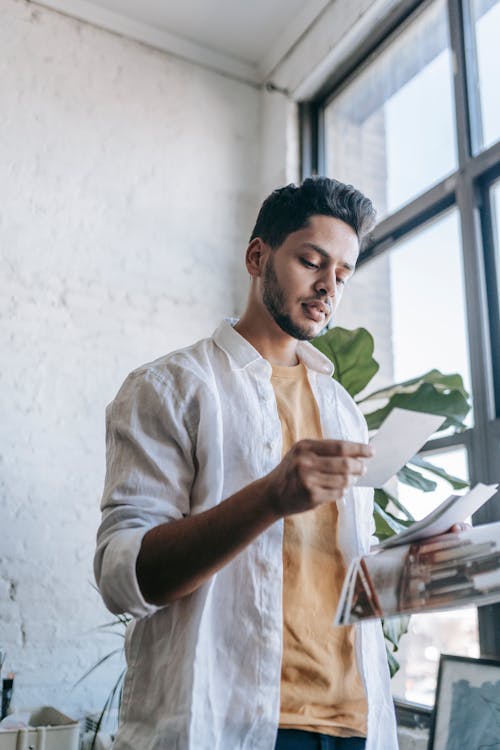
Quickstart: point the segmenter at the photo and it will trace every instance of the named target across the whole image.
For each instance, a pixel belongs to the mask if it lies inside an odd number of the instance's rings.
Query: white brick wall
[[[104,467],[104,409],[130,368],[210,333],[222,316],[241,310],[244,298],[243,252],[256,212],[260,93],[252,88],[21,0],[0,0],[0,243],[1,261],[0,336],[2,355],[0,382],[0,647],[8,650],[8,668],[16,672],[16,705],[52,704],[74,716],[100,708],[116,668],[103,668],[101,674],[74,690],[71,686],[86,669],[119,641],[91,632],[91,628],[110,619],[91,587],[91,565]]]

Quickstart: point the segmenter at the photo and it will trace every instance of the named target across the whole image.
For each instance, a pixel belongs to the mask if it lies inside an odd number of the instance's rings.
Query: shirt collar
[[[264,364],[270,368],[269,364],[247,340],[234,330],[234,326],[239,319],[233,318],[227,318],[220,323],[213,335],[213,340],[228,355],[233,369],[244,369],[253,365],[261,366]],[[332,362],[309,342],[298,341],[297,354],[300,361],[308,368],[316,371],[321,374],[332,375],[334,368]]]

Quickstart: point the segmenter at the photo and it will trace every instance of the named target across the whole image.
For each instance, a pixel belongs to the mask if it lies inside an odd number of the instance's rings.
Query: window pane
[[[492,191],[493,209],[495,233],[495,250],[496,260],[495,262],[497,274],[497,287],[499,295],[499,305],[500,303],[500,182],[497,182],[493,187]]]
[[[436,490],[426,493],[397,481],[397,497],[417,520],[424,517],[434,509],[451,494],[463,494],[467,489],[459,490],[453,489],[447,481],[429,472],[416,469],[436,483]],[[468,477],[467,454],[464,447],[461,446],[434,454],[423,454],[425,459],[436,466],[443,469],[451,475],[467,481]],[[462,521],[467,519],[457,519]],[[468,519],[469,524],[472,521]]]
[[[457,210],[451,210],[395,245],[392,249],[360,267],[348,284],[341,304],[336,316],[336,323],[347,328],[366,327],[375,338],[375,357],[381,366],[379,373],[370,385],[367,392],[417,376],[435,368],[445,373],[459,372],[464,379],[466,389],[470,390],[461,250],[461,239]]]
[[[421,703],[431,705],[434,701],[439,655],[443,652],[475,657],[479,656],[479,638],[476,608],[471,607],[442,612],[420,614],[411,616],[409,631],[402,639],[397,657],[402,668],[392,680],[392,691],[394,696]],[[417,518],[421,518],[451,494],[457,494],[462,491],[453,490],[449,484],[428,473],[427,476],[437,481],[438,486],[433,493],[422,493],[401,484],[398,485],[399,498]],[[451,474],[467,480],[468,472],[466,451],[462,446],[432,454],[424,454],[427,460]]]
[[[457,162],[455,137],[451,55],[449,46],[446,5],[444,0],[438,0],[423,11],[395,40],[328,105],[325,111],[325,142],[327,175],[351,183],[365,192],[376,204],[380,218],[392,212],[455,170]]]
[[[427,705],[433,705],[434,701],[440,653],[454,654],[477,658],[479,654],[477,612],[476,608],[469,607],[462,609],[438,613],[416,614],[411,617],[409,631],[401,640],[400,649],[396,655],[401,665],[401,669],[392,680],[392,694],[396,697]]]
[[[500,138],[500,99],[498,85],[498,74],[500,63],[499,39],[500,35],[500,0],[472,0],[472,15],[475,26],[477,74],[477,84],[479,89],[481,106],[482,146],[487,148]]]

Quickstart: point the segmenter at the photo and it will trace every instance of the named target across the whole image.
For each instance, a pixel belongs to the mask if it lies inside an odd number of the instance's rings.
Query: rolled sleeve
[[[144,535],[151,529],[163,523],[175,521],[190,514],[190,493],[195,474],[191,448],[192,443],[183,416],[183,404],[178,401],[175,384],[160,378],[151,369],[134,373],[126,380],[113,403],[108,407],[106,422],[106,477],[102,503],[102,521],[98,531],[94,568],[97,583],[106,606],[114,613],[128,612],[136,617],[144,617],[153,613],[159,608],[144,600],[137,581],[136,563]]]

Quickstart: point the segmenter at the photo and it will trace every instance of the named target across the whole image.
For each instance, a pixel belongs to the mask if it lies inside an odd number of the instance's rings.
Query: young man
[[[371,455],[365,421],[344,389],[333,380],[331,363],[308,342],[327,325],[355,268],[361,238],[375,223],[372,203],[352,187],[323,177],[275,190],[263,203],[245,256],[251,282],[247,308],[238,323],[224,321],[210,338],[140,368],[128,377],[107,413],[107,471],[95,564],[96,576],[105,602],[112,612],[129,612],[136,616],[126,636],[127,671],[116,750],[255,750],[333,748],[340,750],[396,750],[397,742],[383,637],[379,621],[351,628],[331,627],[346,565],[352,557],[369,550],[372,527],[372,491],[354,486]]]

